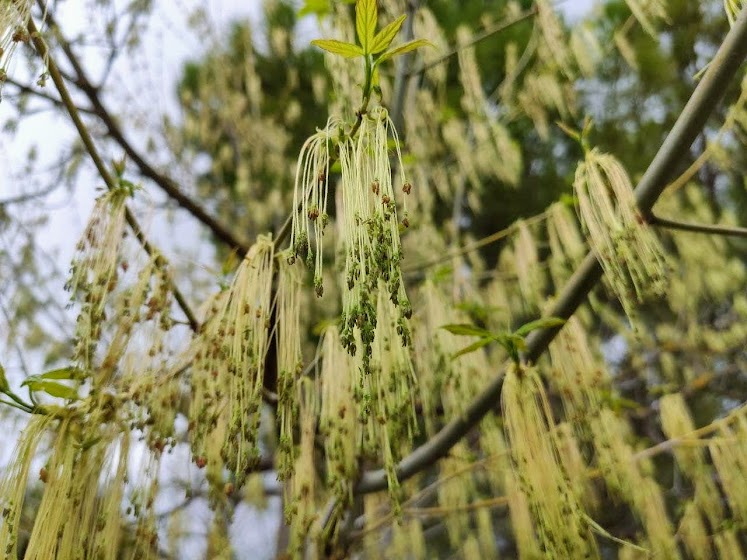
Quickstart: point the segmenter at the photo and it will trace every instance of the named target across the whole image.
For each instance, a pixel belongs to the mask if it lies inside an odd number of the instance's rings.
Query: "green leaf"
[[[385,52],[377,59],[377,63],[380,63],[395,57],[425,46],[435,46],[427,40],[423,39],[417,39]]]
[[[469,336],[492,337],[492,333],[482,328],[467,324],[450,324],[439,327],[453,334],[463,336]]]
[[[370,54],[375,32],[378,17],[377,0],[358,0],[356,4],[356,30],[359,41],[365,54]]]
[[[400,29],[407,16],[406,15],[402,15],[394,21],[389,24],[376,34],[373,39],[370,51],[371,54],[376,54],[383,51],[388,48],[394,38]]]
[[[458,357],[475,351],[489,344],[495,340],[489,337],[484,337],[474,343],[469,345],[464,348],[453,354],[452,359],[456,359]]]
[[[64,368],[56,369],[44,373],[37,377],[40,379],[52,379],[59,380],[82,379],[86,376],[85,371],[74,367],[66,367]]]
[[[332,53],[341,55],[347,58],[352,58],[365,55],[360,46],[354,44],[336,40],[322,39],[311,40],[312,44],[322,49]]]
[[[0,393],[7,393],[10,389],[9,384],[6,377],[4,367],[0,363]]]
[[[66,399],[77,399],[78,395],[76,390],[66,385],[54,381],[44,380],[37,376],[32,376],[23,381],[22,385],[27,385],[31,391],[38,392],[36,391],[44,392],[54,397]]]
[[[566,321],[563,319],[555,317],[545,317],[534,321],[527,323],[516,330],[514,334],[524,337],[534,330],[556,327],[564,325]]]

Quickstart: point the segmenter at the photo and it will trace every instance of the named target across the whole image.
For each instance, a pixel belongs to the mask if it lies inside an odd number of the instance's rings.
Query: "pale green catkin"
[[[93,367],[95,350],[104,328],[105,306],[110,299],[110,295],[116,287],[118,276],[117,268],[125,226],[126,192],[120,188],[106,192],[97,199],[86,227],[81,238],[76,245],[76,252],[71,264],[71,276],[65,287],[71,293],[71,300],[80,302],[81,308],[77,318],[76,326],[74,359],[85,370]]]
[[[372,343],[377,322],[377,303],[375,299],[381,285],[398,311],[401,343],[407,345],[410,334],[405,322],[413,312],[406,294],[400,264],[403,257],[399,228],[408,226],[407,207],[404,201],[402,221],[398,217],[395,189],[404,193],[403,202],[413,186],[405,180],[397,134],[385,108],[377,107],[362,118],[357,138],[345,140],[339,144],[339,157],[341,168],[342,209],[337,209],[341,214],[341,237],[344,255],[343,281],[347,288],[343,293],[341,328],[341,341],[353,356],[360,350],[364,369],[369,368]],[[393,137],[398,164],[397,183],[393,183],[388,144]],[[360,333],[361,349],[355,342],[355,332]]]
[[[34,3],[30,0],[14,0],[12,1],[5,1],[0,4],[0,92],[7,78],[7,69],[13,54],[19,43],[28,42],[30,38],[26,28],[31,15],[31,8]]]
[[[325,332],[322,348],[322,367],[320,381],[322,398],[319,428],[324,437],[325,458],[327,463],[327,483],[340,500],[347,502],[352,498],[352,482],[357,474],[361,443],[360,426],[360,402],[356,397],[358,380],[354,374],[356,367],[354,361],[341,345],[337,327],[328,327]]]
[[[643,472],[641,465],[634,457],[633,450],[627,442],[629,430],[625,421],[607,408],[603,408],[596,419],[590,422],[597,462],[608,487],[630,505],[643,526],[647,539],[642,545],[658,558],[669,560],[679,558],[676,541],[659,486]]]
[[[747,478],[747,419],[744,414],[740,414],[732,424],[722,422],[716,437],[709,443],[709,451],[720,480],[722,488],[735,520],[742,525],[747,524],[747,486],[744,482]]]
[[[290,524],[290,538],[289,551],[297,558],[302,558],[307,538],[312,534],[312,526],[317,519],[317,480],[315,464],[315,439],[317,419],[319,408],[317,392],[312,380],[303,378],[296,389],[299,393],[300,413],[299,422],[300,436],[299,449],[290,483],[285,486],[285,510],[286,522]]]
[[[630,180],[623,166],[612,156],[594,149],[586,153],[585,160],[577,167],[574,184],[580,218],[588,235],[588,241],[598,256],[605,272],[606,279],[621,302],[627,316],[634,320],[636,305],[648,295],[662,295],[666,287],[666,262],[663,248],[655,235],[644,222],[637,209]]]
[[[208,463],[223,464],[234,473],[237,486],[241,485],[248,471],[259,458],[257,438],[261,409],[265,358],[269,339],[274,246],[269,237],[260,237],[244,258],[228,291],[215,299],[213,314],[204,327],[197,341],[192,383],[194,399],[191,408],[193,454],[198,458],[204,457]],[[219,456],[215,456],[214,442],[217,437],[222,443]],[[222,483],[215,479],[213,486],[218,489]]]
[[[711,527],[719,527],[724,519],[724,510],[720,493],[712,476],[712,469],[706,462],[703,451],[700,447],[694,446],[682,445],[675,447],[674,454],[679,467],[692,482],[695,490],[694,503],[702,514],[708,521]],[[662,428],[666,436],[671,439],[686,437],[696,429],[686,403],[680,392],[662,396],[660,400],[660,411]]]
[[[282,256],[278,259],[279,275],[277,294],[276,331],[278,374],[277,380],[279,436],[278,449],[278,476],[280,480],[286,479],[292,472],[294,442],[293,437],[294,426],[298,413],[298,405],[295,387],[302,372],[303,362],[301,351],[300,300],[302,285],[301,279],[296,268],[292,266]]]
[[[21,526],[21,516],[26,495],[29,476],[29,470],[37,448],[41,441],[51,421],[49,417],[42,415],[34,415],[22,433],[16,446],[13,455],[14,459],[5,472],[0,487],[0,506],[2,513],[2,523],[0,523],[0,550],[5,560],[14,560],[18,558],[19,530]]]
[[[511,447],[515,473],[521,489],[526,495],[540,547],[549,558],[598,558],[598,552],[579,502],[559,457],[556,438],[552,434],[554,427],[552,416],[540,377],[535,369],[512,365],[507,371],[502,394],[502,408],[505,425]]]

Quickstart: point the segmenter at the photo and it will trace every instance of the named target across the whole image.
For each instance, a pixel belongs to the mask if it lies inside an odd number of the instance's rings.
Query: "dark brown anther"
[[[380,192],[380,184],[378,180],[374,180],[371,184],[371,189],[374,194],[378,196]]]
[[[12,38],[12,42],[19,42],[28,43],[30,37],[28,33],[24,29],[19,28],[13,33]]]
[[[412,186],[410,182],[405,182],[403,185],[402,189],[404,193],[409,195],[412,189]]]

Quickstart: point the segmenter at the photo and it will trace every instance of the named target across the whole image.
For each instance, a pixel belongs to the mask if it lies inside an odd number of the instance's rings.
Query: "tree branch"
[[[649,225],[671,229],[701,233],[730,236],[743,237],[747,238],[747,228],[732,226],[727,226],[704,224],[671,220],[657,216],[651,213],[649,218]]]
[[[642,213],[650,219],[652,207],[666,186],[678,161],[685,155],[712,111],[747,54],[747,9],[743,9],[712,61],[703,79],[697,87],[635,190],[635,198]],[[401,461],[396,469],[398,480],[403,481],[430,466],[442,457],[475,426],[490,411],[499,403],[504,376],[500,372],[481,394],[477,396],[461,415],[447,424],[432,438]],[[602,276],[602,269],[594,253],[589,252],[568,282],[548,315],[568,319],[586,298]],[[536,331],[528,338],[525,359],[535,363],[556,336],[559,328]],[[387,474],[382,468],[364,473],[354,490],[357,495],[382,490],[387,487]]]
[[[58,108],[66,109],[64,103],[60,100],[42,91],[40,91],[27,84],[23,84],[9,76],[7,76],[5,82],[15,87],[22,92],[45,100],[50,102]],[[82,107],[78,107],[79,112],[88,114],[95,115],[95,111],[89,108]]]
[[[393,100],[391,108],[390,114],[395,130],[404,131],[403,120],[403,113],[408,83],[409,85],[410,74],[407,69],[415,53],[411,52],[400,58],[397,68],[394,84]],[[414,16],[419,6],[419,0],[412,0],[408,2],[407,11],[407,19],[405,20],[404,41],[409,43],[414,37]]]
[[[81,118],[80,114],[69,93],[57,66],[33,21],[30,17],[27,27],[32,41],[37,52],[42,59],[46,60],[49,73],[86,149],[102,179],[110,190],[117,188],[117,183],[110,173],[97,150],[90,133]],[[148,255],[157,256],[165,264],[166,260],[147,240],[136,219],[129,208],[125,208],[125,218],[132,231]],[[173,280],[169,278],[172,294],[188,320],[193,331],[197,332],[199,328],[199,323],[188,304]]]
[[[472,38],[469,42],[454,48],[450,51],[439,58],[410,71],[404,76],[408,78],[422,73],[446,61],[453,56],[457,55],[461,50],[472,46],[496,34],[538,14],[538,9],[536,5],[534,7],[510,19],[499,22],[490,28]]]
[[[72,49],[70,43],[62,36],[61,29],[52,15],[47,13],[47,22],[56,30],[56,35],[61,47],[77,76],[73,82],[87,97],[91,105],[92,110],[105,125],[109,135],[124,151],[138,168],[142,175],[150,179],[181,207],[187,211],[210,230],[217,239],[234,249],[243,257],[246,253],[249,247],[237,239],[232,232],[207,213],[202,207],[181,191],[175,181],[160,172],[150,165],[128,140],[114,118],[102,103],[99,93],[99,88],[93,85]]]

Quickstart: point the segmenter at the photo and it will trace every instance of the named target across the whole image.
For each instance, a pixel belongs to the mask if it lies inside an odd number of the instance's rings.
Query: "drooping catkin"
[[[655,20],[667,20],[666,3],[664,0],[625,0],[632,13],[643,29],[652,37],[656,39],[658,36],[655,24]]]
[[[490,508],[480,508],[475,514],[477,529],[477,539],[481,556],[478,558],[489,558],[498,560],[499,556],[495,536],[495,528],[492,520]]]
[[[294,190],[293,208],[297,210],[292,215],[291,249],[290,262],[294,262],[297,257],[304,259],[307,265],[314,270],[314,284],[318,297],[323,294],[322,276],[324,231],[329,222],[329,216],[327,212],[329,184],[330,149],[341,125],[339,120],[330,118],[325,127],[309,138],[302,147],[298,160]],[[315,249],[310,246],[313,240]]]
[[[712,552],[707,531],[701,515],[701,509],[694,501],[690,501],[685,505],[683,514],[680,520],[677,532],[688,551],[694,560],[707,560],[712,557]]]
[[[586,475],[588,466],[582,452],[573,426],[568,422],[559,423],[556,430],[558,450],[560,461],[567,475],[570,485],[576,496],[577,501],[582,505],[586,511],[594,511],[599,503],[599,497],[593,485],[589,483]]]
[[[14,560],[18,558],[19,532],[21,525],[21,516],[26,495],[30,467],[37,448],[51,422],[50,418],[45,415],[34,415],[20,436],[13,454],[14,459],[4,473],[0,487],[0,510],[2,514],[2,521],[0,525],[0,550],[5,560]]]
[[[539,257],[535,238],[524,220],[517,221],[518,232],[513,240],[515,264],[519,288],[527,308],[535,310],[540,309],[545,300],[545,279],[544,272],[539,266]]]
[[[205,457],[211,441],[217,436],[221,436],[221,461],[236,475],[235,483],[240,486],[249,470],[259,457],[257,438],[261,410],[265,357],[268,346],[272,279],[273,244],[268,237],[260,237],[241,263],[229,290],[215,299],[215,311],[199,335],[192,378],[194,400],[190,411],[194,457]]]
[[[97,535],[93,541],[89,557],[105,560],[115,560],[120,550],[124,529],[121,511],[125,485],[127,480],[127,470],[130,446],[130,435],[124,432],[119,439],[117,451],[118,456],[115,471],[111,479],[107,482],[102,495],[102,503],[96,521]]]
[[[709,443],[709,450],[713,463],[716,468],[723,492],[731,509],[733,518],[743,526],[747,523],[747,486],[744,482],[747,478],[747,419],[744,414],[739,414],[733,423],[722,422],[715,438]]]
[[[722,560],[741,560],[745,557],[739,540],[738,531],[736,528],[726,528],[715,535],[714,540],[718,554],[718,558]]]
[[[463,542],[472,534],[470,514],[463,509],[476,497],[476,488],[470,471],[463,472],[464,466],[469,459],[470,451],[468,446],[463,442],[456,445],[449,456],[440,462],[439,475],[447,480],[438,486],[437,490],[438,498],[438,505],[445,510],[453,510],[443,520],[451,546],[458,549]]]
[[[321,392],[322,397],[319,427],[324,437],[325,458],[327,463],[327,481],[331,489],[341,501],[346,502],[352,499],[352,483],[357,473],[360,450],[359,415],[359,402],[355,399],[357,388],[356,363],[341,345],[337,327],[330,327],[325,331],[322,349]]]
[[[358,368],[362,402],[361,407],[366,423],[364,427],[363,440],[365,451],[377,458],[383,458],[390,493],[396,505],[399,499],[399,483],[394,469],[403,451],[409,450],[418,428],[415,407],[416,379],[410,354],[411,330],[408,319],[400,315],[401,311],[393,302],[386,285],[382,280],[376,293],[376,306],[377,320],[370,364],[370,374],[366,374],[365,356],[361,360],[364,365]],[[365,408],[368,401],[370,409],[367,414]]]
[[[728,21],[730,26],[733,26],[736,20],[736,19],[742,8],[742,0],[724,0],[724,6]]]
[[[571,275],[580,261],[585,256],[587,248],[578,228],[577,222],[570,209],[564,203],[556,203],[550,206],[547,223],[548,241],[551,253],[550,264],[550,270],[555,286],[563,285]]]
[[[295,386],[302,372],[303,362],[301,350],[300,305],[300,291],[302,287],[301,279],[296,268],[291,266],[282,256],[278,261],[279,272],[277,295],[276,330],[278,375],[277,380],[279,436],[278,453],[278,478],[283,481],[291,474],[293,461],[293,433],[295,421],[298,416],[298,404]]]
[[[582,22],[573,27],[571,31],[570,42],[571,51],[578,67],[584,77],[590,77],[594,75],[598,64],[603,59],[603,51],[602,47],[594,33],[592,25],[588,22],[586,23]]]
[[[572,422],[587,421],[601,406],[601,391],[609,383],[603,360],[593,352],[587,335],[578,318],[573,316],[566,323],[564,327],[550,345],[549,350],[553,371],[551,382],[560,394],[567,419]]]
[[[556,438],[552,433],[554,426],[552,415],[537,369],[512,365],[507,371],[502,394],[502,409],[516,476],[522,491],[526,495],[540,546],[544,553],[552,558],[590,558],[599,556],[596,546],[573,488],[558,455]]]
[[[319,408],[317,390],[312,379],[302,378],[296,389],[299,393],[299,411],[300,442],[297,458],[289,484],[285,488],[285,511],[286,521],[291,525],[289,551],[296,557],[302,557],[307,538],[317,517],[315,450],[315,440],[317,419]]]
[[[597,462],[608,487],[630,505],[643,527],[648,541],[644,544],[656,558],[672,559],[679,557],[671,523],[668,517],[661,491],[657,483],[644,473],[640,464],[635,458],[631,447],[626,440],[629,438],[629,430],[624,420],[617,417],[609,408],[603,408],[596,419],[590,422]]]
[[[514,471],[510,470],[504,472],[506,480],[505,485],[508,498],[511,527],[520,559],[532,559],[541,557],[540,547],[532,520],[529,501]]]
[[[105,317],[105,306],[117,282],[117,267],[125,225],[126,200],[127,194],[123,188],[107,191],[97,199],[88,222],[81,238],[76,245],[76,252],[71,264],[71,276],[65,287],[71,293],[71,300],[80,302],[81,308],[77,318],[75,340],[74,359],[84,369],[92,368],[96,346],[101,336]]]
[[[724,512],[721,496],[712,476],[712,469],[706,462],[701,448],[682,445],[674,447],[674,454],[680,468],[691,481],[694,487],[694,503],[713,528],[719,527],[724,519]],[[671,439],[687,437],[695,428],[686,403],[681,393],[673,393],[662,397],[659,402],[662,428],[666,436]]]
[[[45,488],[37,511],[25,556],[28,560],[41,560],[51,558],[74,558],[84,550],[89,550],[97,540],[97,524],[101,503],[99,499],[99,482],[102,474],[107,472],[108,463],[109,435],[100,429],[95,432],[104,442],[89,443],[94,434],[88,426],[81,424],[77,418],[66,418],[61,420],[54,433],[54,447],[44,470]]]
[[[474,169],[482,176],[492,176],[509,185],[514,186],[518,185],[523,164],[521,150],[506,128],[495,116],[489,113],[490,104],[485,93],[474,48],[468,45],[472,40],[472,34],[466,26],[460,26],[457,30],[457,42],[460,47],[458,55],[459,63],[459,76],[464,92],[461,101],[461,105],[467,116],[469,135],[475,140],[466,144],[459,152],[465,157],[469,158]],[[482,189],[482,183],[475,173],[471,175],[473,188]],[[460,165],[466,168],[466,162],[459,158]]]
[[[612,156],[594,149],[586,153],[585,159],[576,169],[574,187],[578,200],[579,215],[588,235],[588,241],[595,251],[605,272],[607,280],[620,301],[628,317],[634,318],[636,303],[642,302],[645,296],[664,293],[666,282],[666,263],[663,248],[653,232],[646,225],[637,209],[631,182],[623,166]]]
[[[31,7],[34,3],[30,0],[16,0],[3,2],[0,6],[0,92],[7,79],[7,70],[11,58],[16,48],[19,43],[27,43],[30,39],[29,34],[26,28],[31,15]]]
[[[362,117],[357,137],[343,141],[338,145],[341,168],[342,209],[337,209],[341,215],[341,239],[344,258],[343,281],[348,287],[343,293],[341,329],[340,335],[343,344],[353,356],[360,349],[364,370],[369,369],[372,344],[377,323],[377,303],[375,298],[381,283],[399,313],[401,345],[408,345],[409,330],[405,328],[405,322],[413,312],[406,294],[400,264],[403,257],[400,240],[400,228],[409,226],[406,203],[402,204],[404,213],[401,223],[398,218],[389,152],[389,138],[393,138],[398,164],[398,187],[407,195],[413,187],[405,178],[396,130],[385,108],[377,107]],[[361,349],[355,342],[355,332],[360,333]]]
[[[396,558],[411,558],[415,560],[419,559],[424,560],[428,557],[426,553],[426,541],[423,533],[422,522],[416,518],[404,520],[402,523],[394,523],[392,529],[392,538],[390,546],[386,550],[387,554],[383,557]],[[382,556],[370,556],[373,558]]]
[[[569,42],[564,32],[563,26],[556,11],[548,0],[541,0],[537,1],[538,23],[542,38],[539,56],[546,64],[555,66],[564,74],[569,77],[573,77],[572,57],[568,47]]]

